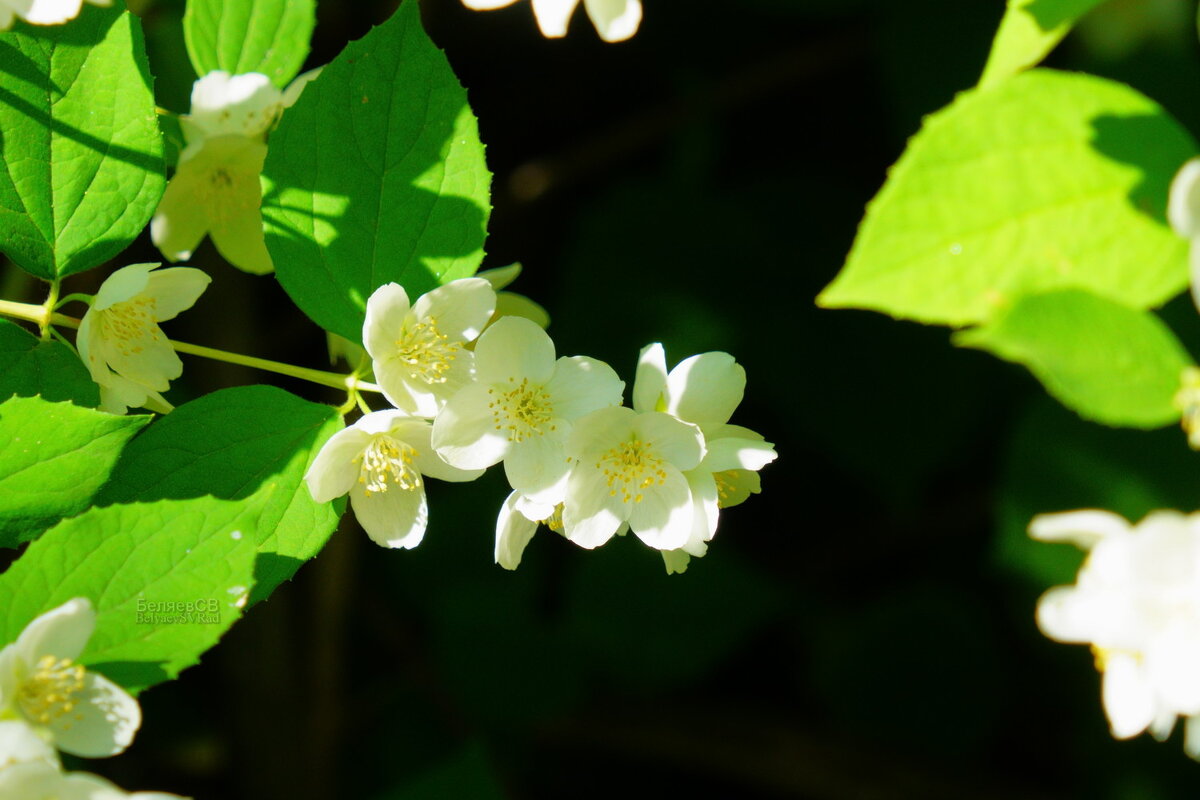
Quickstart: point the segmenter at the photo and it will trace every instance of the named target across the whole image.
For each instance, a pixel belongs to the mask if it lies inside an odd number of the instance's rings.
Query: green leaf
[[[1072,287],[1086,289],[1142,309],[1160,304],[1184,289],[1188,280],[1186,245],[1164,222],[1169,184],[1178,166],[1195,152],[1195,142],[1159,106],[1125,85],[1085,75],[1033,69],[987,90],[965,92],[948,108],[929,117],[870,206],[845,268],[817,300],[826,307],[864,307],[923,322],[958,325],[980,322],[1022,294]]]
[[[1006,12],[1000,24],[979,85],[982,89],[991,86],[1039,63],[1062,39],[1076,21],[1105,0],[1008,0]]]
[[[482,258],[489,204],[490,175],[467,98],[444,57],[422,30],[417,0],[406,0],[390,20],[350,45],[307,87],[273,132],[264,169],[263,213],[267,243],[281,285],[304,312],[323,328],[360,342],[366,300],[377,287],[390,281],[402,284],[413,298],[447,281],[472,275]]]
[[[104,483],[127,441],[149,421],[149,416],[116,416],[66,403],[52,403],[39,398],[14,397],[0,405],[0,547],[11,547],[34,538],[61,519],[79,513],[88,507],[97,491]]]
[[[109,9],[86,5],[78,18],[67,25],[36,27],[23,25],[0,34],[0,125],[4,142],[0,158],[0,249],[21,267],[39,278],[52,279],[89,269],[120,253],[145,227],[165,188],[162,139],[157,122],[140,23],[117,5]]]
[[[134,692],[171,678],[198,660],[240,616],[253,577],[256,510],[246,504],[208,498],[95,508],[76,518],[63,521],[31,546],[0,579],[0,641],[13,641],[31,619],[75,597],[89,597],[97,611],[97,627],[80,660]],[[187,604],[179,615],[158,604]]]
[[[1153,313],[1137,310],[1080,290],[1063,290],[1019,298],[1012,308],[987,325],[957,334],[957,344],[985,349],[1005,359],[1026,365],[1058,400],[1087,419],[1115,426],[1155,428],[1179,419],[1180,413],[1172,403],[1183,369],[1193,362],[1174,335]]]
[[[282,88],[298,73],[309,51],[309,43],[315,23],[315,0],[188,0],[183,25],[188,54],[198,75],[203,76],[211,71],[222,70],[232,74],[256,72],[267,75],[276,86]]]
[[[128,445],[97,502],[118,503],[213,496],[232,500],[246,500],[260,512],[255,543],[260,556],[256,569],[254,602],[267,596],[280,583],[290,578],[302,563],[318,553],[338,523],[344,503],[315,503],[302,477],[324,441],[343,426],[342,419],[333,407],[311,403],[280,389],[267,386],[245,386],[217,391],[177,408]]]
[[[16,395],[27,397],[38,395],[49,401],[71,401],[84,406],[94,407],[99,404],[99,390],[79,358],[67,346],[55,341],[42,341],[12,322],[0,319],[0,400]]]

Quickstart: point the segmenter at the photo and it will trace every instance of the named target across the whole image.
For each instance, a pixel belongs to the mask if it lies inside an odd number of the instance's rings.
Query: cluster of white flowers
[[[0,650],[0,798],[59,798],[75,800],[178,800],[176,795],[143,792],[128,794],[97,775],[63,772],[56,750],[84,757],[106,757],[121,753],[130,745],[141,722],[140,705],[118,685],[76,662],[95,629],[95,613],[88,598],[76,598],[33,619],[15,641]]]
[[[636,33],[642,18],[641,0],[582,0],[585,9],[601,38],[609,42],[619,42],[630,38]],[[581,0],[532,0],[532,7],[539,27],[543,35],[549,38],[560,38],[566,35],[569,22]],[[475,10],[492,10],[512,5],[517,0],[463,0],[464,5]]]
[[[595,548],[627,529],[663,554],[669,572],[682,572],[691,556],[702,556],[716,529],[719,508],[739,503],[759,488],[757,471],[776,457],[772,445],[752,431],[727,424],[745,389],[745,371],[726,353],[709,353],[689,358],[668,373],[662,345],[650,345],[641,353],[632,408],[621,406],[624,383],[606,363],[584,356],[556,357],[554,344],[539,324],[522,315],[496,315],[497,297],[490,281],[479,276],[450,282],[411,302],[403,287],[391,283],[378,288],[368,300],[362,339],[380,387],[394,409],[369,413],[327,441],[305,476],[313,498],[322,503],[348,493],[357,518],[372,539],[383,546],[412,548],[422,540],[428,519],[423,477],[459,482],[473,480],[489,467],[501,463],[513,491],[501,508],[496,530],[495,559],[513,570],[540,523],[584,548]]]
[[[54,25],[64,23],[78,16],[83,6],[83,0],[0,0],[0,30],[6,30],[11,27],[15,18],[19,18],[28,23],[36,25]],[[111,6],[111,0],[86,0],[94,5],[106,7]]]
[[[317,76],[319,69],[301,75],[282,92],[260,73],[234,75],[221,71],[210,72],[195,82],[191,97],[191,114],[179,118],[186,146],[181,152],[177,167],[151,222],[151,236],[158,249],[171,261],[186,260],[207,234],[223,257],[237,268],[256,274],[270,273],[274,268],[264,242],[262,216],[260,176],[267,151],[266,137],[284,110],[294,104],[306,84]]]
[[[1184,717],[1185,751],[1200,760],[1200,514],[1185,515],[1170,511],[1155,512],[1135,526],[1107,511],[1092,510],[1038,516],[1031,523],[1030,534],[1039,540],[1072,543],[1089,552],[1074,585],[1051,588],[1038,602],[1037,619],[1042,632],[1057,641],[1091,644],[1097,668],[1103,673],[1102,700],[1114,737],[1126,739],[1148,730],[1160,741],[1168,738],[1178,717]]]

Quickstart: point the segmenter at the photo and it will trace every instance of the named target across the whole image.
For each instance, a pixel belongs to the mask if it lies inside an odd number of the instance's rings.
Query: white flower
[[[662,553],[668,573],[684,572],[691,556],[702,557],[716,532],[720,509],[740,504],[751,494],[761,491],[757,471],[777,457],[772,444],[754,431],[726,423],[743,398],[746,380],[744,369],[727,353],[711,352],[686,358],[668,373],[664,347],[656,343],[645,347],[640,355],[633,393],[634,409],[640,411],[661,411],[699,426],[705,437],[706,455],[699,465],[685,473],[694,502],[693,528],[688,540],[678,551]]]
[[[545,504],[534,502],[514,490],[505,501],[497,518],[495,549],[495,562],[506,569],[514,570],[518,567],[525,548],[536,532],[538,525],[542,523],[556,533],[563,534],[562,515],[562,504]]]
[[[76,663],[95,627],[95,612],[87,598],[76,598],[30,621],[15,642],[0,650],[0,718],[22,720],[51,736],[56,747],[71,754],[87,757],[104,757],[120,753],[131,743],[141,721],[140,706],[120,686]]]
[[[474,369],[474,354],[464,346],[479,336],[495,309],[495,294],[488,281],[478,278],[467,278],[450,282],[421,296],[412,305],[403,287],[394,283],[382,285],[368,299],[363,330],[363,343],[372,360],[374,373],[386,398],[396,407],[418,416],[433,417],[453,394],[472,380]]]
[[[23,719],[0,719],[0,772],[13,765],[35,762],[43,762],[55,767],[59,764],[57,752],[47,739]]]
[[[1123,518],[1102,510],[1037,516],[1030,525],[1030,534],[1039,540],[1071,542],[1089,552],[1074,585],[1051,588],[1038,602],[1037,624],[1048,637],[1065,642],[1091,644],[1098,668],[1103,672],[1102,700],[1114,737],[1124,739],[1148,730],[1160,741],[1168,736],[1178,715],[1185,717],[1185,749],[1194,758],[1200,758],[1200,631],[1200,515],[1185,516],[1176,512],[1155,512],[1132,528]]]
[[[481,469],[503,461],[511,488],[537,503],[561,503],[569,467],[564,448],[574,420],[603,407],[620,405],[624,384],[606,363],[582,356],[556,358],[552,339],[535,322],[515,316],[498,320],[480,336],[474,351],[476,382],[462,388],[451,397],[434,422],[433,446],[448,463],[464,469]]]
[[[601,38],[609,42],[616,42],[628,39],[636,33],[642,17],[641,0],[582,0],[586,11]],[[581,0],[532,0],[533,10],[542,35],[551,38],[565,37],[570,18]],[[510,5],[517,0],[462,0],[467,7],[476,10],[492,10]]]
[[[319,69],[300,76],[282,93],[266,76],[255,72],[235,76],[223,71],[210,72],[193,85],[190,114],[179,118],[187,145],[181,153],[176,170],[151,221],[151,238],[166,258],[175,261],[188,259],[207,233],[218,250],[229,263],[250,273],[263,274],[273,271],[273,264],[265,245],[262,222],[260,177],[267,150],[265,137],[282,112],[298,99],[301,89],[319,73]]]
[[[348,493],[356,517],[371,539],[385,547],[413,548],[419,544],[425,532],[428,515],[423,476],[456,482],[470,481],[482,474],[481,470],[460,470],[443,462],[430,445],[431,423],[395,410],[367,413],[354,424],[330,437],[317,455],[305,476],[312,497],[318,502],[327,502]]]
[[[0,798],[16,800],[40,800],[44,798],[56,800],[184,800],[175,795],[157,792],[143,792],[127,793],[101,777],[83,772],[63,773],[54,765],[42,762],[21,764],[0,771]]]
[[[683,472],[697,467],[705,453],[703,436],[699,428],[657,411],[641,413],[623,406],[597,410],[577,421],[567,443],[567,456],[573,460],[563,507],[563,522],[567,538],[581,546],[591,549],[607,542],[627,520],[632,531],[648,545],[661,550],[681,549],[688,541],[693,527],[693,499]]]
[[[172,408],[159,394],[169,388],[169,382],[182,374],[182,363],[158,325],[192,306],[210,282],[210,278],[199,269],[181,267],[156,270],[157,264],[136,264],[119,269],[105,280],[83,318],[77,336],[78,351],[93,378],[100,387],[101,408],[112,413],[124,413],[128,407],[144,407],[164,413]]]
[[[1190,254],[1191,290],[1194,303],[1200,308],[1200,245],[1196,242],[1200,237],[1200,158],[1193,158],[1184,164],[1176,175],[1170,188],[1167,213],[1169,222],[1175,231],[1190,242]]]
[[[28,23],[38,25],[51,25],[64,23],[76,17],[82,8],[83,0],[0,0],[0,30],[8,29],[16,16]],[[111,0],[87,0],[95,5],[106,7],[111,5]]]

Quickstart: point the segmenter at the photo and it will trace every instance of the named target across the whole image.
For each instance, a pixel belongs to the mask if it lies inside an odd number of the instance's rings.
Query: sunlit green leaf
[[[183,25],[188,54],[198,75],[221,69],[231,74],[255,72],[267,75],[276,86],[283,88],[299,71],[307,55],[315,18],[315,0],[188,0]]]
[[[1105,0],[1008,0],[1006,11],[998,30],[980,83],[980,87],[988,87],[1040,62],[1061,40],[1069,31],[1074,22]]]

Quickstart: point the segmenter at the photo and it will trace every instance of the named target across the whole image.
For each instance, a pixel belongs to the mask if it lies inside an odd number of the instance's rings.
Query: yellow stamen
[[[492,413],[494,429],[498,431],[506,431],[510,441],[517,442],[555,430],[556,426],[550,423],[553,418],[553,404],[549,394],[541,386],[530,386],[527,378],[523,378],[519,384],[507,391],[489,388],[488,392],[494,399],[487,404]]]
[[[359,483],[364,485],[364,492],[368,497],[373,493],[384,493],[393,485],[404,491],[413,491],[423,486],[420,472],[411,465],[418,453],[411,445],[386,435],[380,435],[375,438],[355,461],[360,464]]]
[[[463,348],[463,343],[458,341],[450,342],[447,334],[439,333],[435,316],[430,316],[402,330],[400,336],[395,342],[398,359],[408,367],[409,377],[427,384],[445,383],[447,379],[446,374],[451,368],[459,353]]]
[[[648,443],[634,437],[603,453],[596,466],[605,475],[610,497],[620,496],[623,503],[640,503],[644,497],[642,490],[665,484],[667,473],[662,467],[663,461],[653,453]]]
[[[85,668],[81,665],[74,664],[71,659],[57,659],[51,655],[46,655],[39,660],[33,672],[17,689],[17,701],[23,713],[31,720],[38,724],[47,725],[74,711],[79,701],[78,696],[84,689]]]

